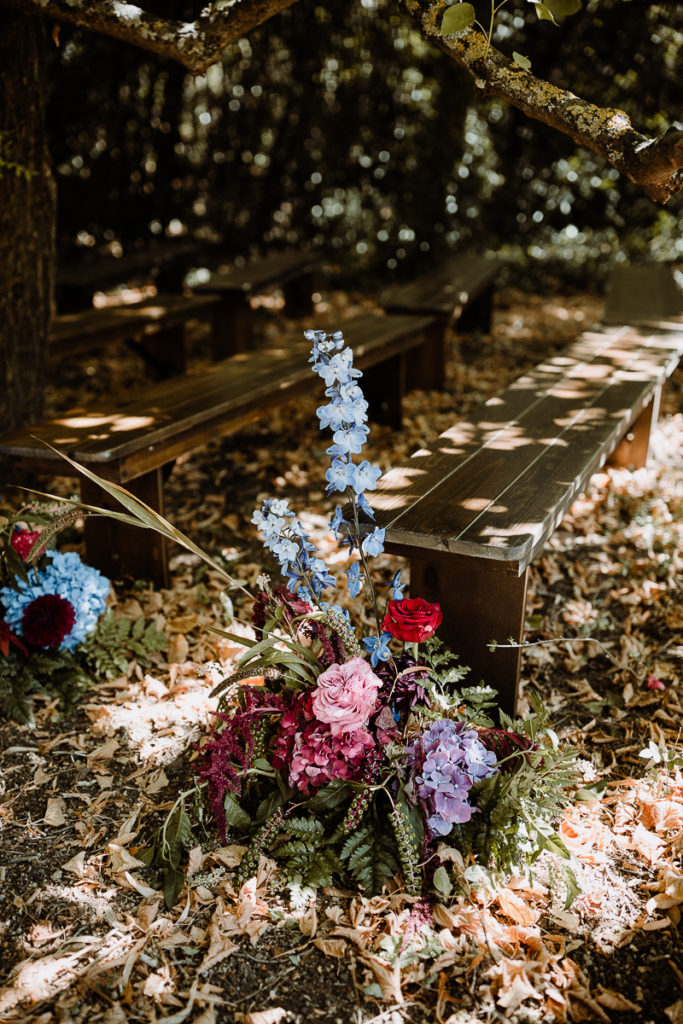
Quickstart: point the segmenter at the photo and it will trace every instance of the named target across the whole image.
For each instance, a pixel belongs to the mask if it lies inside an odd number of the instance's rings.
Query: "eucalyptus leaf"
[[[464,31],[475,23],[476,17],[475,10],[472,4],[468,3],[457,3],[449,7],[445,12],[442,20],[441,31],[442,36],[457,34]]]

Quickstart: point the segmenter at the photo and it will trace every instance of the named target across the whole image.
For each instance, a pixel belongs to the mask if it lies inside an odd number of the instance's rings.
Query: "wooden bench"
[[[651,326],[660,325],[680,330],[683,323],[683,272],[660,262],[615,268],[609,275],[603,322],[607,324],[639,324]]]
[[[472,669],[472,682],[482,679],[499,690],[502,708],[512,714],[517,702],[520,648],[489,650],[489,642],[522,641],[528,568],[591,476],[611,455],[618,464],[637,467],[646,463],[650,432],[656,420],[660,388],[683,354],[683,332],[652,332],[623,328],[585,334],[562,354],[548,359],[485,404],[472,422],[459,423],[440,435],[429,449],[417,452],[405,466],[394,468],[380,480],[379,490],[372,496],[378,524],[386,528],[386,550],[410,558],[410,593],[441,604],[444,618],[438,634]]]
[[[136,279],[145,277],[162,291],[180,292],[189,267],[204,253],[206,246],[200,242],[178,240],[173,241],[168,240],[118,258],[107,256],[59,267],[56,274],[55,288],[58,312],[63,313],[72,312],[91,307],[94,292]]]
[[[285,251],[261,259],[248,261],[243,265],[211,273],[205,280],[192,284],[194,293],[216,295],[220,297],[220,303],[215,312],[216,324],[214,335],[216,342],[216,357],[221,358],[234,353],[247,350],[251,347],[253,319],[249,297],[281,286],[284,294],[286,310],[293,316],[304,315],[311,311],[312,276],[320,258],[308,253]]]
[[[416,387],[433,388],[432,379],[443,378],[446,354],[446,329],[452,325],[462,332],[477,329],[487,333],[491,328],[492,304],[494,288],[504,264],[500,259],[483,257],[471,252],[463,252],[453,256],[407,284],[395,283],[380,295],[380,304],[385,311],[392,314],[427,315],[434,317],[431,344],[431,365],[425,361],[426,378],[415,382]]]
[[[185,372],[185,331],[188,321],[197,318],[212,318],[218,299],[214,296],[157,295],[153,298],[133,304],[96,309],[92,308],[54,317],[50,326],[48,355],[52,357],[70,356],[103,344],[121,340],[126,341],[140,353],[145,362],[148,375],[154,379],[161,379]]]
[[[69,463],[50,452],[38,439],[43,438],[104,478],[121,484],[153,508],[163,512],[163,467],[183,454],[268,415],[272,409],[300,395],[319,393],[320,381],[310,369],[310,344],[298,342],[262,350],[236,354],[199,375],[176,378],[151,385],[126,401],[104,395],[93,407],[76,409],[0,440],[0,454],[18,460],[37,472],[55,475],[75,475]],[[381,366],[383,404],[375,412],[396,425],[408,353],[416,362],[431,325],[430,318],[365,315],[343,325],[346,342],[353,348],[356,367],[368,371]],[[168,586],[166,539],[152,531],[128,527],[105,517],[87,516],[85,530],[88,562],[114,578],[127,574],[151,577],[158,585]],[[115,507],[101,488],[81,476],[81,497],[85,504]]]

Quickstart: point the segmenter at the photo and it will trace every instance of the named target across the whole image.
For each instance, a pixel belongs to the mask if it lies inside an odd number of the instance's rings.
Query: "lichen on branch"
[[[442,0],[397,0],[418,23],[422,35],[452,58],[473,77],[476,89],[483,95],[493,95],[517,107],[528,117],[536,119],[569,136],[575,141],[601,156],[641,188],[654,201],[663,203],[683,188],[683,132],[671,129],[659,138],[651,138],[637,131],[624,111],[591,103],[566,90],[541,79],[489,45],[485,35],[474,27],[459,34],[442,36],[441,21],[446,6]]]

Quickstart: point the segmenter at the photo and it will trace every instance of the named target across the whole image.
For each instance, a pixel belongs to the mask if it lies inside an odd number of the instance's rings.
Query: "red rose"
[[[431,637],[441,623],[443,618],[440,606],[436,604],[431,604],[421,598],[411,598],[398,601],[392,599],[388,602],[386,615],[382,623],[382,630],[391,634],[398,639],[405,642],[421,642]]]

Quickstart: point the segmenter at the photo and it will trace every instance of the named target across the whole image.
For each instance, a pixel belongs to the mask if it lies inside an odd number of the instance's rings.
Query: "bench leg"
[[[212,317],[212,347],[214,360],[220,360],[239,352],[248,351],[252,346],[252,312],[248,297],[243,293],[226,293],[221,295],[220,301],[215,308]]]
[[[283,287],[286,315],[293,317],[306,316],[311,314],[313,310],[312,296],[313,288],[313,274],[305,274],[289,281]]]
[[[159,381],[184,374],[186,370],[185,345],[185,332],[184,325],[179,324],[149,334],[134,346],[144,360],[146,375],[152,380]]]
[[[464,308],[455,326],[459,332],[468,332],[478,330],[484,333],[490,333],[492,324],[492,316],[494,288],[492,284]]]
[[[657,423],[661,394],[661,387],[657,387],[650,402],[641,412],[634,422],[625,436],[619,443],[608,461],[610,465],[623,468],[636,469],[645,467],[648,459],[651,435]]]
[[[402,398],[405,378],[404,361],[402,355],[398,355],[364,371],[362,381],[363,392],[368,404],[368,416],[375,422],[387,425],[396,430],[400,430],[402,426]]]
[[[435,390],[442,390],[444,386],[446,354],[446,341],[447,323],[442,320],[436,320],[423,330],[423,341],[421,345],[412,350],[408,356],[410,363],[409,371],[406,376],[406,384],[410,389]]]
[[[439,603],[443,614],[443,621],[436,634],[471,671],[467,679],[468,685],[476,685],[482,680],[499,691],[501,709],[511,716],[516,713],[521,647],[500,649],[491,652],[487,645],[495,640],[504,645],[510,638],[521,645],[523,635],[528,569],[520,577],[500,571],[492,571],[483,559],[465,558],[447,558],[434,562],[411,560],[410,589],[412,596]]]
[[[151,579],[157,587],[169,587],[167,545],[166,538],[151,529],[137,528],[107,517],[93,515],[85,518],[86,561],[114,580],[124,576]],[[162,469],[155,469],[125,484],[126,489],[155,510],[163,515]],[[121,506],[100,487],[86,478],[80,478],[81,498],[84,504],[121,511]]]

